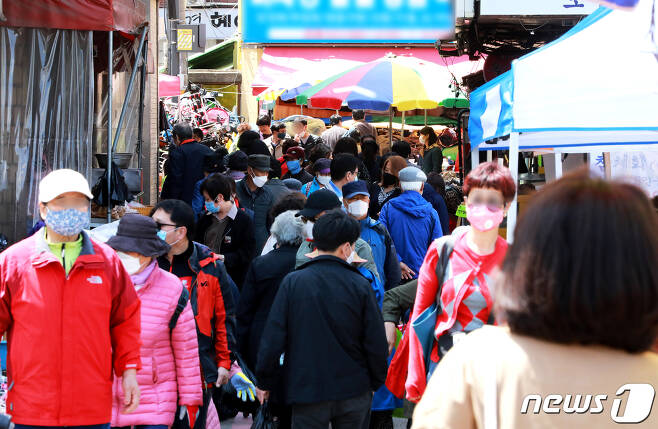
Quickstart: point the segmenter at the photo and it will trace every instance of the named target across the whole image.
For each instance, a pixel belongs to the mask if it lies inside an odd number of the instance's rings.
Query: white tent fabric
[[[658,60],[656,46],[651,39],[651,28],[653,0],[640,2],[633,12],[605,9],[598,9],[590,18],[591,24],[582,27],[552,45],[538,49],[514,63],[512,72],[514,76],[514,99],[513,108],[514,130],[520,132],[554,130],[601,130],[658,129]]]
[[[602,6],[559,39],[515,61],[511,70],[479,88],[471,94],[471,112],[469,122],[469,136],[474,153],[472,159],[475,166],[479,159],[478,150],[510,150],[509,164],[517,180],[518,151],[551,148],[555,153],[568,152],[658,150],[658,29],[654,27],[658,21],[658,0],[640,0],[634,10],[611,10]],[[508,214],[508,241],[512,236],[516,219],[516,199]],[[561,176],[561,162],[555,162],[556,176]]]
[[[559,39],[515,61],[511,70],[473,92],[471,96],[471,112],[469,130],[472,145],[477,146],[489,140],[516,132],[521,132],[521,148],[560,145],[578,145],[578,132],[602,131],[615,132],[622,142],[633,141],[635,132],[643,133],[648,130],[658,130],[658,49],[652,24],[652,15],[658,15],[658,7],[654,8],[654,0],[641,0],[633,12],[600,8]],[[559,140],[543,140],[536,136],[526,142],[529,132],[564,131],[570,134],[561,134]],[[495,149],[490,146],[480,146],[480,150]],[[547,137],[556,137],[551,134],[542,134]],[[574,139],[565,142],[566,136]],[[495,148],[506,147],[504,143]]]

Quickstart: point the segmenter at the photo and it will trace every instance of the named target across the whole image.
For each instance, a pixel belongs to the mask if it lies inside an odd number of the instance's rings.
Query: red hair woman
[[[495,163],[486,163],[480,165],[467,176],[463,186],[469,227],[459,228],[451,235],[440,238],[430,246],[419,274],[417,291],[409,330],[409,351],[408,374],[405,386],[408,399],[416,403],[421,397],[426,387],[426,381],[443,354],[464,334],[493,322],[492,305],[491,275],[501,265],[507,250],[507,242],[498,235],[498,228],[507,213],[516,191],[516,186],[509,170]],[[424,336],[420,327],[424,322],[429,328]]]

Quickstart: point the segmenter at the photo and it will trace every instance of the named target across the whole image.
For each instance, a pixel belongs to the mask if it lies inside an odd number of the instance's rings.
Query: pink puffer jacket
[[[111,426],[118,427],[137,425],[164,425],[171,426],[174,420],[178,400],[181,405],[202,405],[202,389],[196,327],[191,307],[188,303],[178,320],[176,327],[170,332],[168,325],[177,305],[183,287],[181,281],[175,276],[161,269],[156,265],[146,282],[137,292],[141,302],[141,351],[142,369],[138,371],[137,379],[141,392],[140,403],[136,411],[130,414],[122,414],[124,394],[120,378],[115,377],[113,393],[113,410]]]

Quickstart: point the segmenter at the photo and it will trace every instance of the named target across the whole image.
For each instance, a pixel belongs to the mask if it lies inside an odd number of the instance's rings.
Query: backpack
[[[374,292],[377,303],[380,309],[382,308],[384,295],[385,292],[383,284],[371,271],[364,267],[357,267],[358,271],[369,281]]]
[[[184,285],[180,296],[175,310],[170,320],[168,325],[171,332],[176,326],[178,320],[185,307],[189,299],[189,293],[186,287]]]

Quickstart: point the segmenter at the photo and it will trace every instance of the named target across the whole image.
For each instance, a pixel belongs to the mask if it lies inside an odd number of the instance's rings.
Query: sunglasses
[[[158,230],[162,230],[163,225],[164,226],[168,226],[175,227],[177,228],[178,226],[174,224],[170,224],[162,223],[155,221],[157,222],[155,222],[158,229]]]

